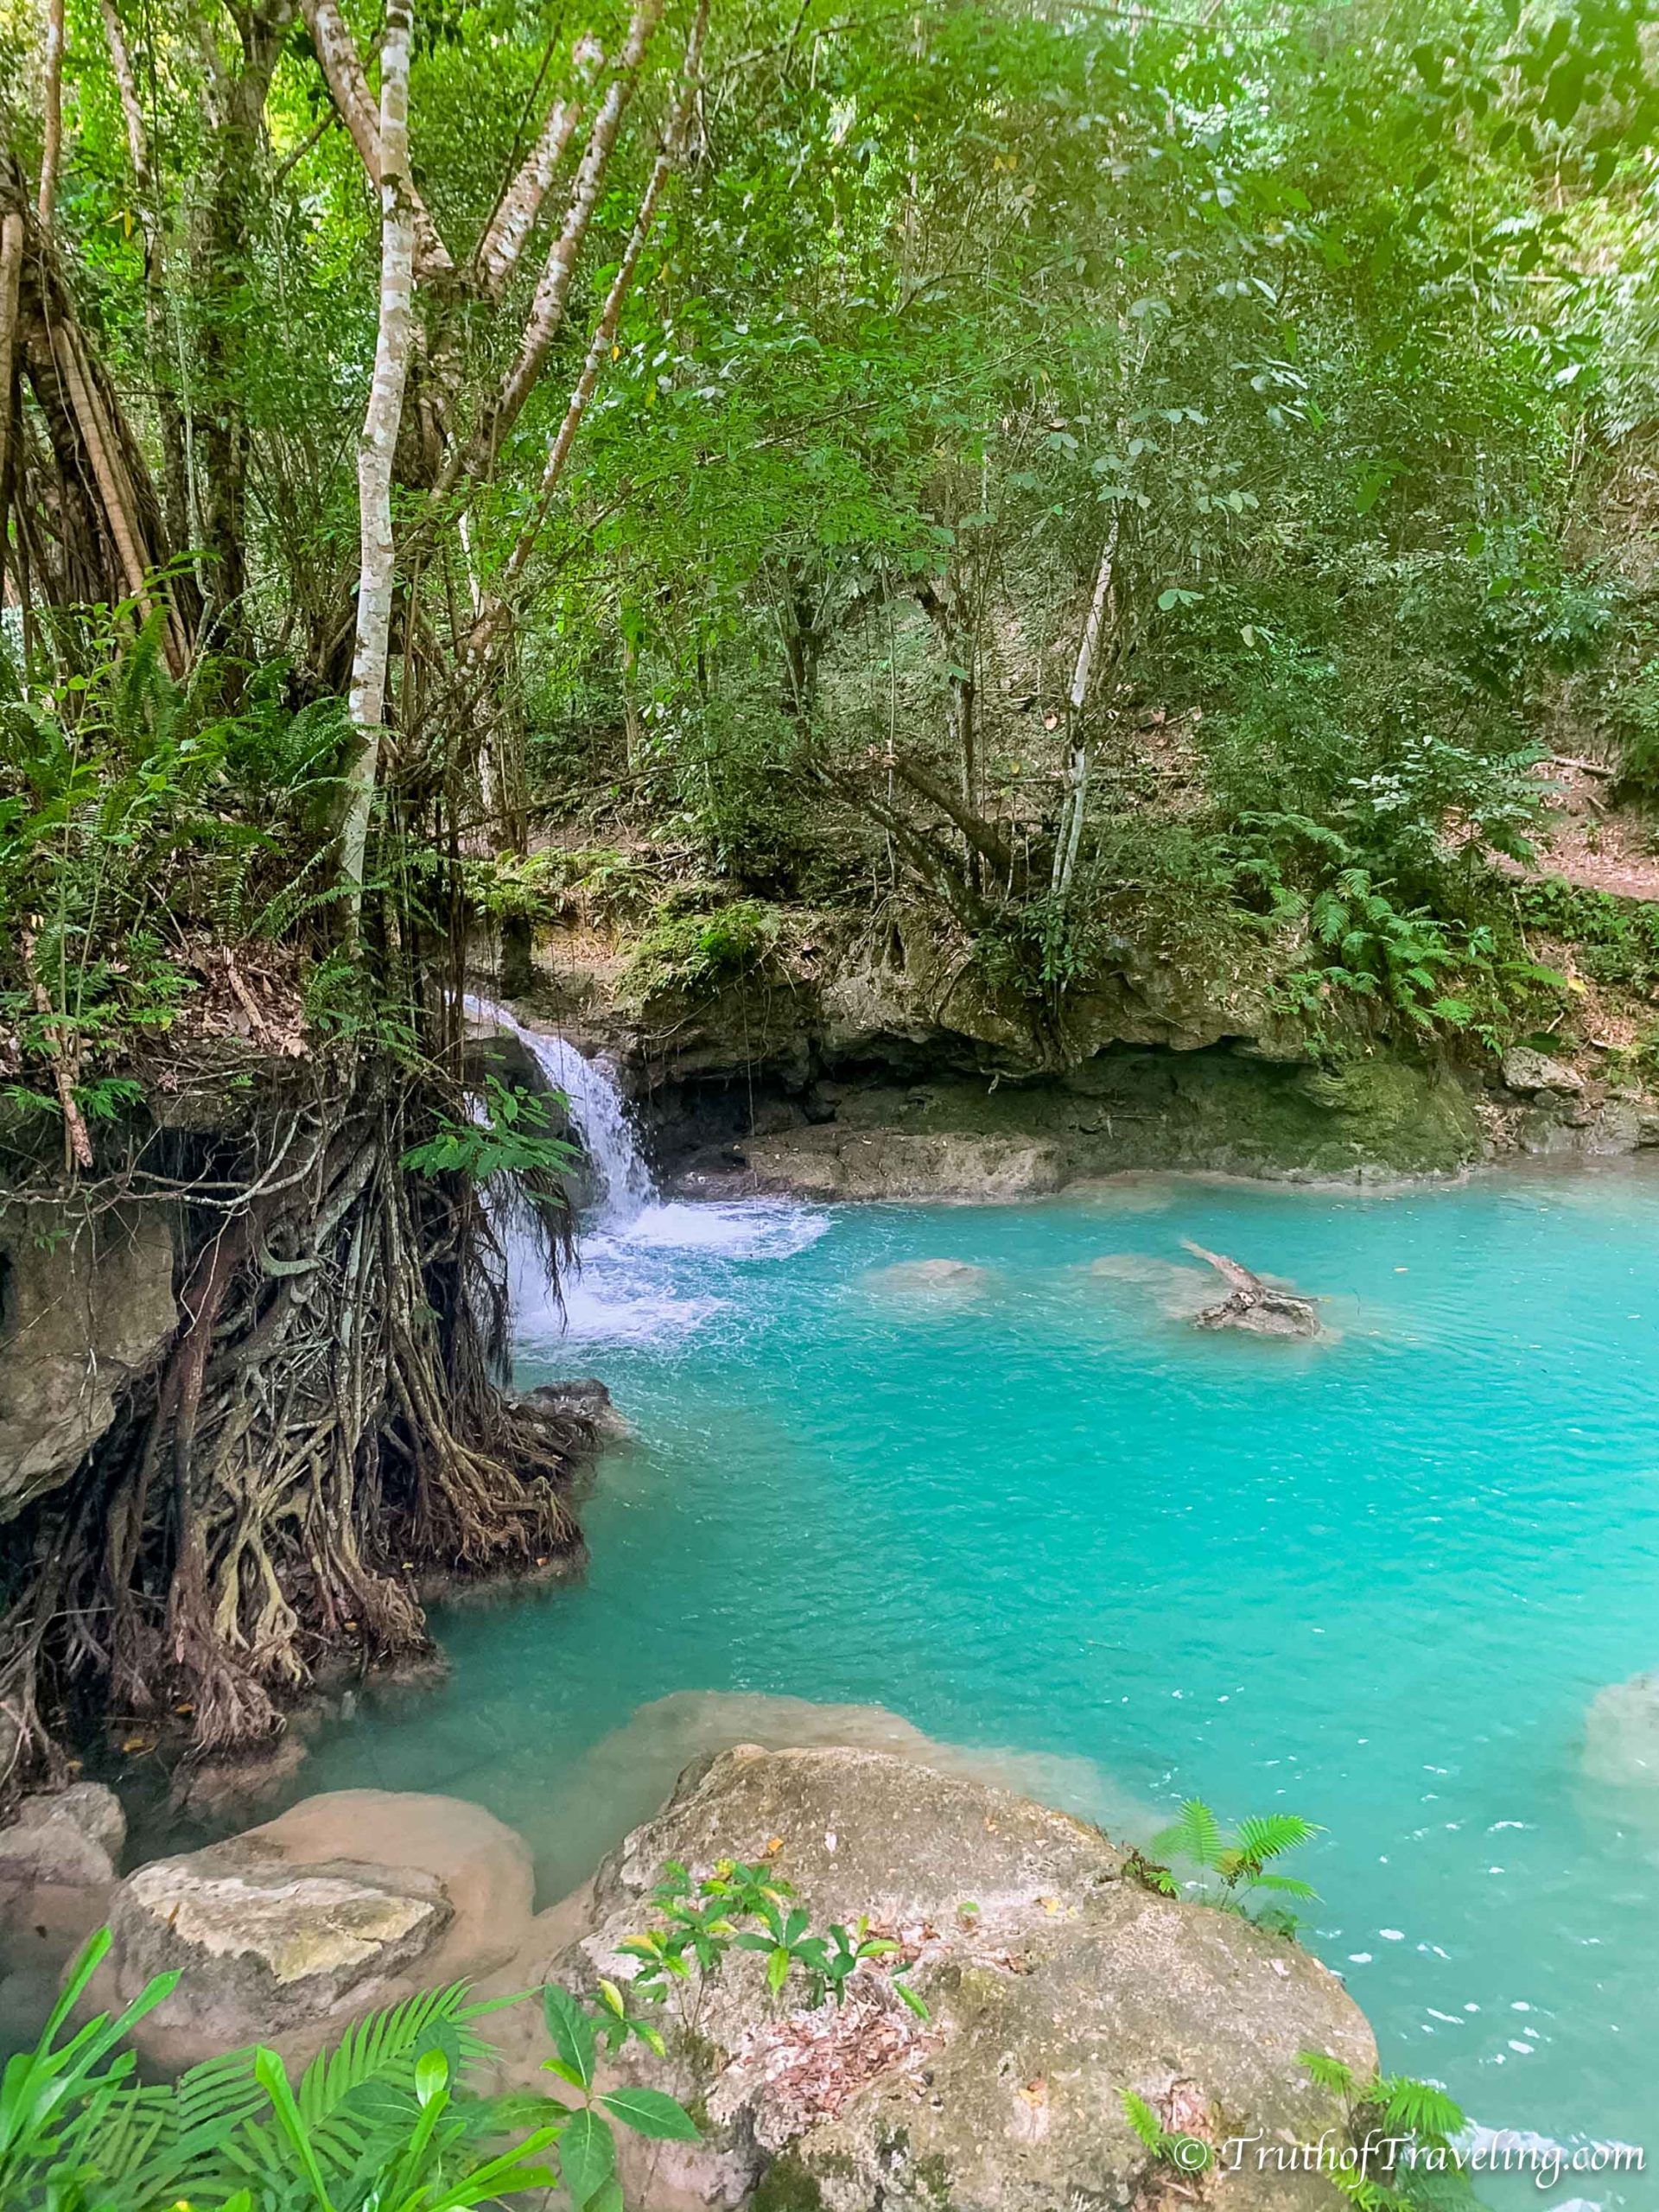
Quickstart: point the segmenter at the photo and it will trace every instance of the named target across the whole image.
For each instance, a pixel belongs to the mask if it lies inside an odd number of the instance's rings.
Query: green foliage
[[[1378,2075],[1362,2082],[1347,2064],[1326,2053],[1304,2049],[1298,2062],[1318,2085],[1340,2098],[1347,2107],[1349,2134],[1357,2145],[1372,2145],[1379,2152],[1382,2178],[1362,2166],[1332,2170],[1332,2179],[1360,2212],[1437,2212],[1440,2206],[1473,2202],[1451,2148],[1469,2124],[1461,2107],[1437,2085],[1403,2075]]]
[[[636,1002],[676,992],[695,999],[752,979],[778,960],[785,918],[775,906],[747,898],[715,906],[712,911],[666,913],[641,934],[634,945],[624,978],[624,989]]]
[[[338,703],[291,711],[283,704],[283,671],[269,666],[245,685],[236,710],[225,708],[226,669],[203,659],[183,683],[168,674],[157,615],[131,635],[132,604],[103,612],[92,669],[41,689],[14,679],[0,690],[0,1018],[16,1033],[27,1081],[13,1091],[57,1114],[49,1067],[73,1069],[77,1104],[88,1121],[110,1118],[136,1100],[133,1079],[106,1071],[140,1038],[170,1029],[199,985],[186,948],[268,936],[319,836],[341,731]]]
[[[868,1922],[815,1935],[787,1884],[766,1866],[722,1859],[700,1884],[672,1863],[651,1897],[654,1924],[620,1947],[638,1965],[627,1990],[603,1979],[588,1999],[551,1983],[540,1993],[556,2094],[479,2095],[467,2075],[490,2052],[475,2024],[516,1999],[474,2003],[462,1985],[420,1993],[354,2023],[291,2084],[280,2056],[264,2047],[228,2053],[192,2068],[169,2086],[140,2083],[132,2053],[116,2048],[130,2028],[174,1993],[178,1975],[161,1975],[117,2018],[100,2014],[71,2035],[65,2031],[111,1941],[101,1929],[76,1962],[36,2046],[11,2058],[0,2082],[0,2197],[10,2212],[462,2212],[562,2182],[578,2212],[620,2212],[615,2128],[658,2141],[696,2141],[698,2127],[672,2095],[645,2085],[599,2086],[601,2057],[636,2041],[661,2058],[665,2041],[653,2018],[676,1986],[703,1983],[735,1949],[765,1955],[766,1991],[775,1999],[796,1979],[809,2005],[842,2002],[853,1976],[899,1955],[896,1941],[871,1935]],[[882,1968],[893,1992],[923,2020],[929,2015],[899,1965]]]
[[[1659,904],[1572,885],[1559,878],[1550,878],[1516,887],[1516,909],[1524,925],[1570,942],[1582,973],[1595,982],[1627,986],[1649,995],[1659,984]]]
[[[1305,1880],[1277,1872],[1273,1862],[1312,1841],[1322,1830],[1297,1815],[1275,1814],[1250,1817],[1229,1834],[1208,1804],[1196,1798],[1183,1802],[1177,1820],[1152,1840],[1151,1852],[1188,1859],[1198,1871],[1198,1893],[1205,1900],[1241,1914],[1278,1933],[1294,1936],[1300,1923],[1293,1911],[1269,1901],[1275,1895],[1311,1902],[1318,1894]]]
[[[1166,2130],[1145,2100],[1130,2089],[1119,2092],[1124,2112],[1139,2139],[1157,2161],[1184,2175],[1205,2172],[1214,2162],[1213,2148],[1198,2137]]]
[[[671,1861],[650,1896],[655,1924],[625,1940],[621,1952],[639,1962],[633,1987],[650,2000],[661,2003],[676,1986],[685,1986],[714,1976],[730,1949],[756,1953],[766,1960],[766,1986],[775,1997],[795,1975],[803,1981],[808,2006],[842,2003],[849,1983],[862,1965],[898,1956],[901,1947],[891,1938],[871,1934],[868,1922],[861,1919],[853,1930],[833,1923],[826,1934],[812,1932],[808,1914],[793,1902],[793,1887],[767,1866],[724,1859],[696,1885],[684,1866]],[[929,2015],[925,2001],[907,1985],[907,1967],[902,1963],[887,1970],[888,1983],[908,2009],[925,2020]]]
[[[462,1122],[442,1119],[432,1135],[404,1152],[399,1164],[406,1170],[428,1177],[454,1173],[482,1185],[498,1177],[562,1179],[579,1160],[579,1147],[568,1138],[553,1133],[554,1116],[568,1110],[568,1101],[556,1092],[546,1099],[486,1074],[474,1117]]]

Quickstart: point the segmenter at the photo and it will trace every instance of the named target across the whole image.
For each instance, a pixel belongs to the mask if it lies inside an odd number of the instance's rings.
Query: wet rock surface
[[[42,1793],[25,1798],[14,1821],[0,1831],[0,1974],[54,1974],[105,1920],[127,1833],[124,1815],[113,1792],[101,1784],[79,1783],[57,1792]]]

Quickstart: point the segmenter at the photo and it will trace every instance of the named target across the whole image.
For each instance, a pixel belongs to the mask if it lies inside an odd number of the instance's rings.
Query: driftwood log
[[[1305,1338],[1317,1338],[1322,1332],[1314,1300],[1271,1285],[1233,1259],[1205,1249],[1189,1239],[1182,1239],[1185,1249],[1215,1268],[1228,1286],[1227,1296],[1194,1316],[1195,1325],[1206,1329],[1238,1329],[1266,1335]]]

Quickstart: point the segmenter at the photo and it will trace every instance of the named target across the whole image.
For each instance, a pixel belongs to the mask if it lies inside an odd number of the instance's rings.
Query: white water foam
[[[787,1199],[755,1199],[739,1203],[663,1201],[641,1150],[627,1105],[610,1070],[559,1036],[529,1027],[496,1001],[468,996],[464,1003],[471,1019],[507,1030],[524,1045],[553,1088],[563,1095],[594,1173],[594,1194],[580,1236],[576,1271],[555,1296],[537,1256],[523,1239],[509,1236],[514,1335],[524,1347],[542,1351],[574,1339],[633,1343],[673,1342],[692,1332],[729,1302],[708,1292],[708,1263],[787,1259],[812,1243],[829,1225],[825,1215]],[[677,1278],[676,1255],[698,1260],[696,1290]]]

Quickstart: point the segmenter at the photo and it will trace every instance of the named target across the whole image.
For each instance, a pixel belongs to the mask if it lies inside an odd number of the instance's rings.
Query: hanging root
[[[593,1430],[579,1415],[514,1403],[500,1389],[506,1318],[498,1252],[475,1192],[406,1174],[391,1109],[375,1098],[315,1116],[289,1147],[310,1163],[296,1179],[272,1178],[239,1216],[215,1217],[196,1247],[181,1298],[183,1320],[166,1365],[75,1478],[37,1511],[32,1567],[0,1628],[0,1768],[38,1769],[60,1758],[41,1701],[79,1690],[134,1716],[188,1718],[192,1755],[233,1753],[268,1740],[283,1727],[283,1706],[341,1662],[365,1670],[431,1650],[415,1582],[422,1573],[500,1573],[580,1554],[582,1535],[566,1498],[575,1465],[593,1451]]]

